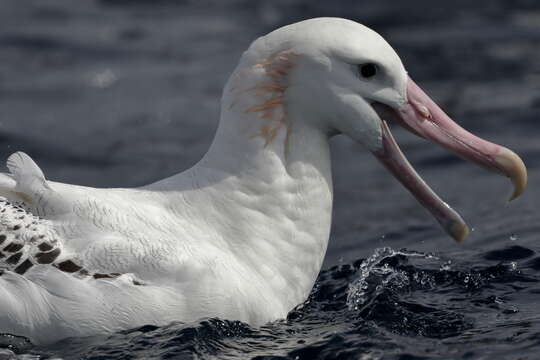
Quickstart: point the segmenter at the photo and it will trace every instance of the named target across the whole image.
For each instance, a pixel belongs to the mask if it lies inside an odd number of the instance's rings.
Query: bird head
[[[462,218],[430,189],[408,162],[391,134],[388,123],[398,124],[414,134],[437,144],[463,158],[494,172],[510,178],[514,186],[511,200],[523,193],[527,180],[527,172],[522,160],[511,150],[476,137],[455,123],[410,77],[397,53],[380,35],[365,26],[349,20],[334,18],[319,18],[308,20],[280,28],[254,42],[244,57],[244,62],[252,62],[251,66],[258,66],[263,79],[253,88],[271,94],[261,103],[248,108],[246,112],[259,112],[263,118],[272,119],[272,113],[278,105],[285,108],[281,123],[286,123],[285,118],[306,122],[331,136],[338,134],[344,134],[361,144],[378,158],[389,171],[398,179],[435,218],[454,239],[461,242],[470,231]],[[272,141],[278,127],[265,129],[266,142]]]

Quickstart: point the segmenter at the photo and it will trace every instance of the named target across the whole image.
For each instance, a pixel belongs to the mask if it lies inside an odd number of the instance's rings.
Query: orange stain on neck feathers
[[[299,55],[291,50],[285,50],[274,54],[253,66],[254,69],[262,70],[264,73],[265,80],[255,86],[241,91],[254,93],[257,99],[263,100],[262,102],[252,105],[245,109],[245,113],[256,113],[259,118],[269,121],[251,138],[262,137],[265,141],[265,147],[274,141],[280,129],[287,128],[287,134],[285,142],[285,148],[287,150],[290,125],[284,107],[284,95],[288,85],[288,76],[290,71],[294,66],[293,58]]]

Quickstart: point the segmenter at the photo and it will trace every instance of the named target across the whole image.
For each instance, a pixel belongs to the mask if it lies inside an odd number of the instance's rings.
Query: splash
[[[387,247],[375,249],[375,252],[360,265],[358,279],[354,281],[349,285],[347,297],[347,305],[349,310],[360,311],[368,304],[370,299],[375,299],[384,289],[398,290],[410,286],[411,280],[424,286],[434,286],[432,277],[424,273],[414,273],[412,279],[405,271],[394,268],[384,261],[391,258],[399,255],[407,258],[412,257],[439,260],[439,258],[431,254],[404,250],[397,251]]]

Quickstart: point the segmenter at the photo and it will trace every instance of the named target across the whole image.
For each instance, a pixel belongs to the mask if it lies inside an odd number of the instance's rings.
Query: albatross
[[[49,181],[30,156],[18,151],[7,158],[8,173],[0,174],[0,332],[24,336],[36,343],[49,343],[63,338],[107,333],[149,324],[162,325],[174,321],[190,322],[207,316],[238,320],[257,326],[286,317],[288,312],[307,298],[323,263],[329,238],[333,197],[329,138],[344,133],[372,153],[414,196],[454,240],[463,241],[469,230],[463,219],[428,187],[407,161],[390,132],[389,123],[399,124],[413,133],[487,169],[510,178],[514,188],[512,199],[523,193],[527,180],[525,165],[513,151],[474,136],[453,122],[410,78],[394,49],[377,33],[353,21],[336,18],[316,18],[285,26],[255,40],[243,54],[222,93],[220,122],[210,149],[195,166],[165,179],[139,188],[94,188]]]

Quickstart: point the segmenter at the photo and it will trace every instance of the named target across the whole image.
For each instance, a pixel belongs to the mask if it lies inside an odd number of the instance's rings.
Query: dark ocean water
[[[194,324],[175,323],[159,328],[148,326],[107,336],[69,340],[39,348],[20,338],[0,337],[0,345],[10,347],[20,358],[109,359],[373,359],[388,360],[439,359],[540,359],[540,215],[537,210],[540,156],[540,3],[534,0],[450,1],[328,1],[276,0],[272,1],[162,0],[133,1],[1,0],[0,5],[0,159],[19,149],[35,158],[50,180],[103,187],[138,186],[172,174],[195,164],[208,147],[217,123],[220,91],[241,53],[254,38],[285,24],[316,16],[342,16],[364,23],[382,34],[396,48],[411,76],[459,123],[476,134],[517,151],[529,168],[529,187],[523,197],[510,204],[504,203],[510,191],[508,182],[396,128],[394,134],[409,159],[429,184],[475,228],[464,244],[458,245],[445,236],[429,214],[375,160],[346,138],[336,138],[332,144],[336,202],[330,245],[324,268],[309,299],[289,314],[288,319],[256,329],[241,323],[208,318]]]

